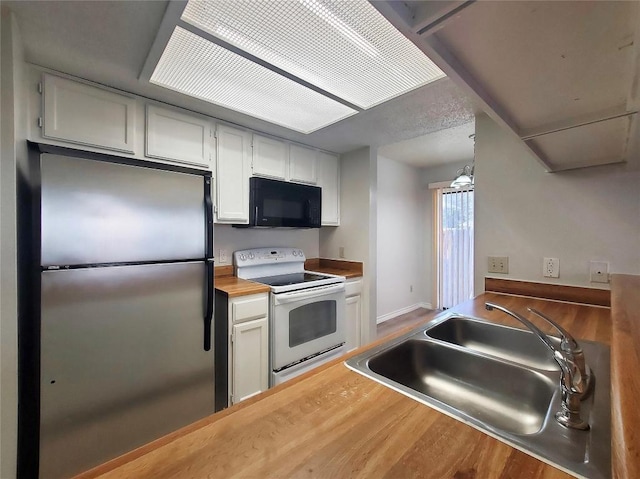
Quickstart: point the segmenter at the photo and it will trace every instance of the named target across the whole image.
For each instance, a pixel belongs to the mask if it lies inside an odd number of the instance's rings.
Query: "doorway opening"
[[[473,297],[474,287],[474,191],[472,186],[457,189],[448,187],[438,188],[436,192],[435,210],[436,226],[435,231],[436,277],[438,308],[447,309]]]

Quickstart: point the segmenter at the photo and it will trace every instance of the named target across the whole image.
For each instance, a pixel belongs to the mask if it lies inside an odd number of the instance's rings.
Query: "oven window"
[[[336,300],[327,300],[310,303],[290,311],[289,316],[289,347],[294,347],[334,333],[337,329]]]

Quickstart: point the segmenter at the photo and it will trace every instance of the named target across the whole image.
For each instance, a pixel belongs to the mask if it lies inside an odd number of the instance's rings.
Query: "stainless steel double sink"
[[[586,431],[568,429],[555,422],[554,414],[560,407],[560,368],[542,342],[529,331],[491,323],[475,318],[453,314],[444,314],[418,329],[351,358],[345,363],[352,369],[397,391],[436,409],[573,475],[591,478],[606,478],[611,476],[610,429],[610,351],[608,346],[590,341],[579,341],[595,380],[591,393],[582,401],[582,413],[591,428]],[[559,345],[560,339],[550,338]]]

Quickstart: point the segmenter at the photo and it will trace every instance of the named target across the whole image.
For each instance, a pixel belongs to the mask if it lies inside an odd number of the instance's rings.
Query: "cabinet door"
[[[210,155],[211,147],[211,123],[208,119],[152,105],[147,105],[146,114],[146,131],[145,156],[153,158],[165,159],[202,166],[210,167],[211,163]]]
[[[286,180],[288,167],[289,152],[287,143],[277,140],[257,135],[253,135],[253,174],[259,176],[263,176],[277,179]]]
[[[216,184],[217,188],[216,223],[230,223],[247,224],[249,220],[249,184],[251,149],[251,137],[250,133],[223,125],[217,125],[217,145]]]
[[[317,160],[316,158],[317,152],[314,150],[295,145],[290,145],[289,166],[289,181],[312,184],[316,184],[317,180],[317,170],[316,166]]]
[[[268,389],[268,321],[265,317],[260,319],[241,323],[233,326],[232,341],[232,365],[232,405]]]
[[[361,316],[361,295],[356,295],[345,298],[345,305],[346,327],[346,352],[359,348],[360,344]]]
[[[136,99],[82,83],[51,75],[43,74],[43,122],[42,137],[48,138],[105,149],[130,153],[134,153],[135,111]]]
[[[322,189],[322,212],[321,225],[339,226],[340,222],[340,189],[339,166],[339,157],[322,152],[318,152],[318,184]]]

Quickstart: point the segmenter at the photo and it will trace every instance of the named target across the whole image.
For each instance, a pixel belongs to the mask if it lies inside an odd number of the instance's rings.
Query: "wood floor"
[[[441,312],[440,310],[433,310],[422,308],[420,308],[410,312],[388,320],[377,325],[377,339],[405,328],[412,326],[416,326],[431,319]]]

